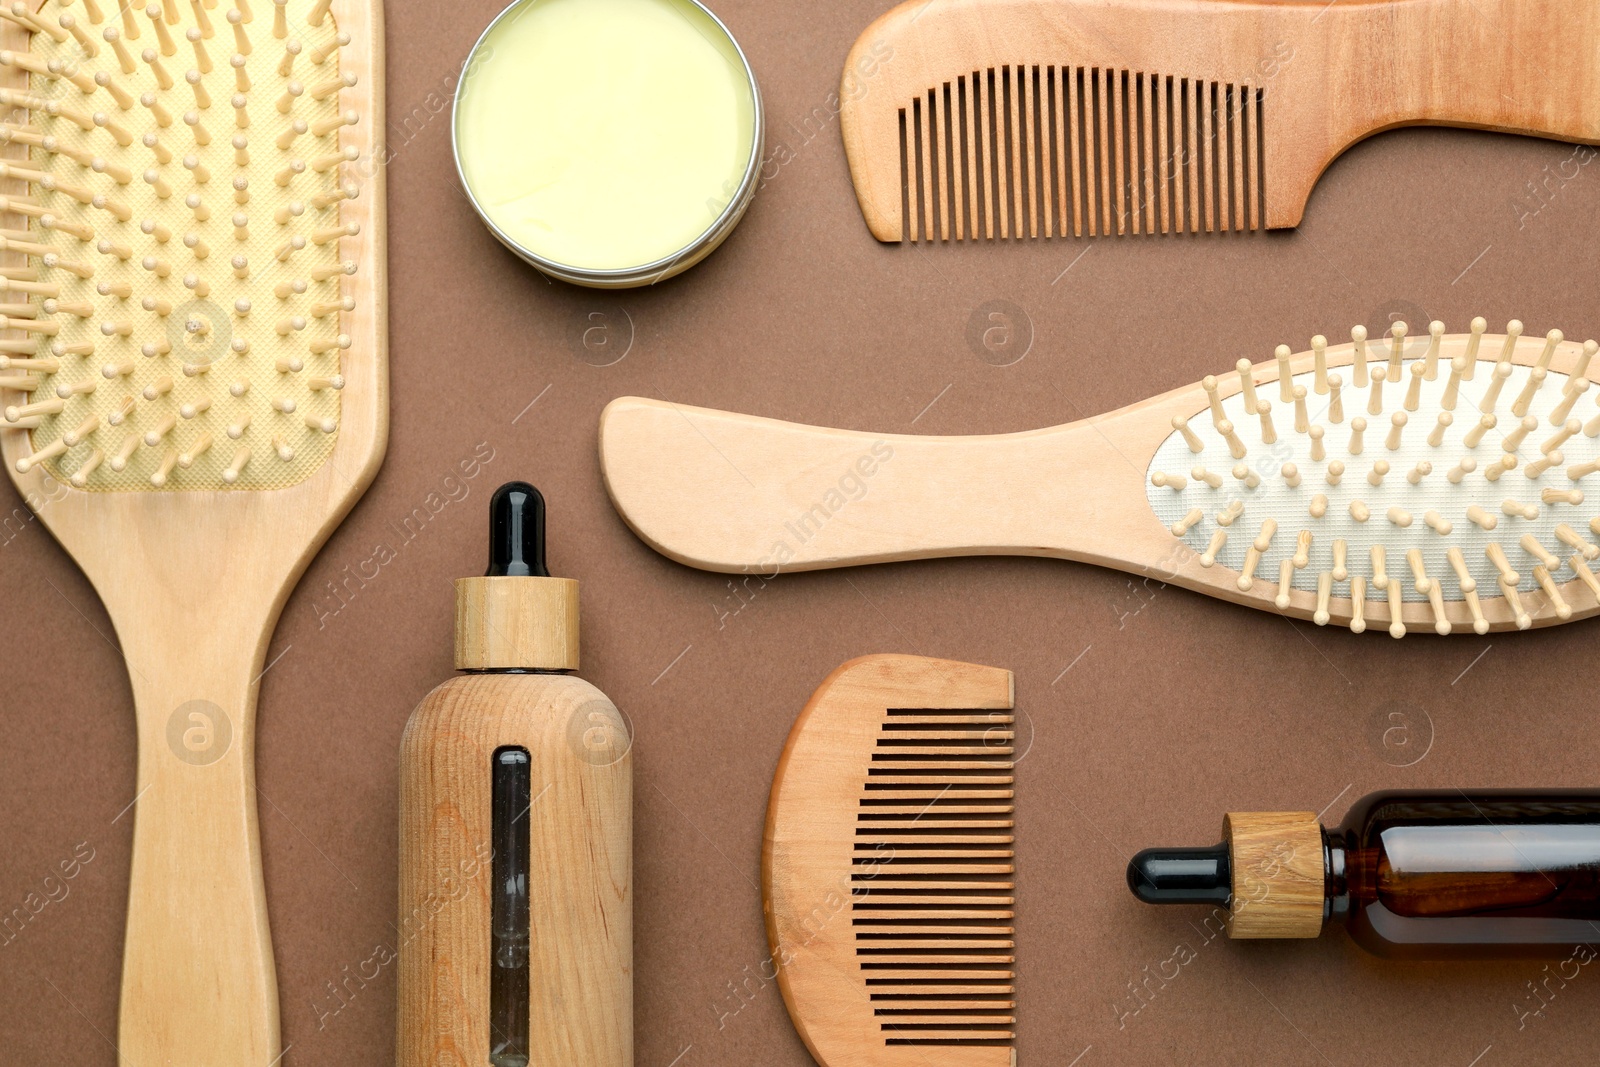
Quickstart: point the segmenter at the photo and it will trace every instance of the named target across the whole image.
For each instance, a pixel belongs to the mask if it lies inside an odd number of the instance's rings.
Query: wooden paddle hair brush
[[[0,457],[20,493],[93,583],[113,622],[132,686],[139,755],[117,1049],[123,1064],[264,1067],[282,1058],[279,1010],[259,844],[254,740],[257,697],[274,624],[300,574],[375,476],[388,440],[385,199],[377,142],[382,135],[383,35],[381,0],[165,0],[149,3],[6,2],[0,46]]]
[[[1414,630],[1481,633],[1556,624],[1600,613],[1599,516],[1588,495],[1600,478],[1600,419],[1589,373],[1598,344],[1568,342],[1559,330],[1524,341],[1520,321],[1491,336],[1480,317],[1466,334],[1449,335],[1440,321],[1412,336],[1400,322],[1379,342],[1358,325],[1346,344],[1332,346],[1320,334],[1300,357],[1282,345],[1268,364],[1239,360],[1230,372],[1111,413],[1063,426],[994,436],[935,437],[811,427],[636,398],[620,398],[601,415],[602,472],[618,512],[645,541],[675,560],[710,570],[764,574],[943,556],[1039,554],[1117,568],[1244,605],[1360,632],[1381,621],[1395,638]]]

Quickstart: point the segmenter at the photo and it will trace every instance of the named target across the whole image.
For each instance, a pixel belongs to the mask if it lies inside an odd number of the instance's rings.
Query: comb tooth
[[[1029,133],[1028,176],[1032,189],[1030,196],[1032,216],[1031,233],[1034,238],[1051,238],[1054,215],[1051,188],[1049,145],[1051,134],[1049,87],[1045,69],[1035,64],[1024,68],[1027,109],[1026,115]]]
[[[1018,174],[1017,152],[1019,133],[1016,124],[1015,89],[1009,66],[1001,66],[993,75],[992,88],[998,173],[996,183],[999,213],[1000,237],[1007,239],[1019,238],[1022,202],[1017,190]]]
[[[1074,231],[1076,236],[1094,236],[1098,234],[1096,195],[1096,169],[1095,74],[1090,68],[1072,67],[1067,74],[1069,156],[1073,179],[1072,184]]]
[[[1017,209],[1017,237],[1023,236],[1023,221],[1026,217],[1027,236],[1037,239],[1039,218],[1038,191],[1034,161],[1037,151],[1037,130],[1034,114],[1035,101],[1030,67],[1025,66],[1014,67],[1013,120],[1017,134],[1015,159],[1018,165],[1017,186],[1020,196]]]
[[[945,83],[943,101],[945,149],[941,162],[941,176],[948,190],[948,214],[952,221],[952,228],[948,239],[960,242],[966,239],[966,186],[964,168],[966,159],[964,122],[966,115],[964,78],[958,77],[955,83]]]
[[[936,90],[931,89],[922,97],[921,126],[922,142],[921,163],[924,185],[924,241],[934,242],[940,239],[939,218],[941,199],[938,195],[938,160],[939,152],[936,107]]]
[[[933,196],[928,189],[928,142],[926,138],[926,112],[929,103],[919,96],[912,103],[906,117],[910,124],[907,148],[907,178],[909,182],[910,228],[909,240],[913,242],[929,242],[933,239],[928,221]]]
[[[1000,67],[1003,81],[1000,91],[1000,101],[1005,111],[1002,120],[1003,140],[1002,153],[1005,157],[1005,179],[1002,183],[1002,194],[1008,204],[1008,237],[1019,240],[1027,234],[1027,183],[1024,173],[1027,161],[1026,132],[1024,125],[1024,102],[1022,98],[1022,67]]]
[[[1210,105],[1206,110],[1211,123],[1211,140],[1207,147],[1210,151],[1211,168],[1216,176],[1216,212],[1212,229],[1220,235],[1235,227],[1230,214],[1234,200],[1234,188],[1229,168],[1232,158],[1229,141],[1229,90],[1217,82],[1207,82],[1206,87]]]
[[[1075,67],[1062,69],[1063,98],[1065,102],[1066,115],[1064,126],[1067,140],[1064,160],[1070,177],[1066,183],[1071,200],[1072,234],[1080,238],[1086,231],[1085,208],[1087,192],[1085,156],[1083,150],[1084,122],[1082,69]],[[1066,214],[1063,210],[1063,228],[1066,223]]]
[[[1108,139],[1113,160],[1112,173],[1114,177],[1113,194],[1118,236],[1131,232],[1138,232],[1136,226],[1130,227],[1131,206],[1128,201],[1128,178],[1125,172],[1125,157],[1128,153],[1130,120],[1127,112],[1126,71],[1107,71],[1111,106],[1111,119]]]
[[[1169,79],[1156,74],[1149,74],[1144,86],[1145,100],[1146,152],[1147,230],[1152,233],[1171,234],[1169,120],[1167,108],[1167,87]]]
[[[1043,68],[1042,77],[1046,125],[1048,129],[1048,148],[1045,152],[1047,181],[1045,192],[1048,234],[1064,237],[1069,235],[1067,198],[1071,174],[1067,167],[1066,137],[1068,129],[1064,75],[1065,69],[1051,65]]]
[[[980,213],[982,221],[982,236],[992,241],[997,235],[996,180],[995,160],[996,156],[993,98],[993,70],[973,71],[972,80],[972,100],[974,145],[973,176],[977,198],[974,202],[973,221],[974,230],[978,231]]]
[[[1214,83],[1199,79],[1195,84],[1195,111],[1196,143],[1199,177],[1199,195],[1198,204],[1202,221],[1200,229],[1208,233],[1218,232],[1220,227],[1217,215],[1216,126]]]
[[[1155,74],[1139,74],[1136,81],[1140,105],[1138,113],[1141,132],[1140,146],[1142,165],[1139,169],[1139,189],[1135,200],[1142,212],[1143,232],[1153,234],[1158,232],[1157,192],[1155,142],[1155,99],[1154,94],[1156,79]]]
[[[957,240],[979,240],[981,211],[979,194],[977,111],[974,96],[976,89],[977,72],[967,72],[958,76],[954,86],[952,102],[955,137],[951,144],[959,150],[959,158],[953,158],[953,175],[959,206],[956,214]]]
[[[1102,68],[1096,72],[1097,109],[1096,113],[1099,168],[1101,222],[1103,234],[1123,233],[1125,220],[1120,209],[1121,159],[1116,154],[1115,124],[1119,108],[1114,100],[1116,72],[1110,68]]]

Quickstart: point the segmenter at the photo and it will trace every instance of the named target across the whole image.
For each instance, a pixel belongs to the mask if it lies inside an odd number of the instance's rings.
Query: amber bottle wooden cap
[[[550,576],[545,561],[545,504],[537,489],[525,482],[510,482],[498,488],[490,503],[490,556],[487,575],[457,580],[456,637],[455,663],[458,670],[576,670],[579,665],[578,581]]]
[[[1229,851],[1232,885],[1229,926],[1229,937],[1247,939],[1286,938],[1314,938],[1320,935],[1324,919],[1326,867],[1322,831],[1317,814],[1309,812],[1266,812],[1262,813],[1230,813],[1224,817],[1223,840]]]

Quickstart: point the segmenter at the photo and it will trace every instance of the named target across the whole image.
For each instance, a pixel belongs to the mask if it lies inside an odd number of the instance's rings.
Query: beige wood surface
[[[1322,829],[1317,814],[1310,812],[1235,813],[1225,816],[1222,838],[1229,850],[1233,894],[1228,925],[1230,937],[1246,939],[1281,938],[1313,938],[1319,936],[1323,927],[1325,894],[1325,868]]]
[[[908,0],[867,27],[848,58],[840,95],[844,138],[863,214],[874,235],[885,241],[1274,228],[1298,225],[1314,184],[1331,161],[1352,144],[1386,128],[1422,124],[1464,126],[1589,143],[1600,141],[1600,70],[1595,62],[1600,6],[1592,0],[1276,0],[1119,0]]]
[[[138,786],[118,1040],[120,1061],[134,1067],[167,1063],[198,1067],[267,1067],[280,1059],[279,1010],[260,860],[254,779],[256,697],[271,634],[285,600],[309,561],[372,480],[386,451],[388,414],[385,188],[380,166],[359,172],[360,197],[346,204],[343,217],[360,225],[360,235],[340,239],[340,255],[361,265],[343,291],[356,297],[355,310],[342,315],[340,329],[354,341],[345,355],[342,418],[332,455],[312,476],[290,488],[266,492],[84,492],[52,479],[43,464],[18,475],[14,462],[31,451],[27,432],[0,429],[0,457],[23,497],[93,583],[115,626],[134,692],[138,732]],[[362,119],[343,134],[370,161],[384,125],[382,102],[384,33],[378,0],[334,0],[333,15],[352,39],[340,62],[360,80],[342,99]],[[26,47],[26,37],[7,21],[6,46]]]
[[[789,1016],[821,1067],[1004,1067],[1016,1061],[1010,1042],[1015,1022],[1013,899],[1013,678],[1008,670],[904,655],[874,655],[847,662],[828,676],[799,715],[779,761],[768,810],[762,865],[763,901],[769,942]]]
[[[1173,432],[1173,417],[1203,419],[1209,403],[1202,387],[1192,385],[1106,415],[1048,429],[996,436],[946,437],[883,434],[813,427],[632,397],[613,400],[601,417],[601,467],[614,505],[633,531],[663,555],[705,570],[765,574],[913,559],[969,555],[1035,555],[1069,559],[1124,570],[1244,605],[1312,621],[1318,613],[1316,592],[1293,588],[1281,596],[1270,574],[1242,592],[1235,571],[1210,566],[1158,521],[1146,497],[1145,483],[1155,451]],[[1563,604],[1542,593],[1520,597],[1534,628],[1600,614],[1600,599],[1577,577],[1557,587]],[[1430,603],[1401,602],[1399,616],[1410,631],[1431,631],[1440,610],[1458,633],[1472,632],[1473,617],[1465,601]],[[1518,613],[1508,599],[1484,593],[1480,607],[1490,630],[1518,629]],[[1582,346],[1567,341],[1553,348],[1550,369],[1567,374],[1583,359]],[[1374,628],[1391,623],[1393,606],[1374,592],[1365,603],[1364,619]],[[1329,601],[1326,623],[1349,624],[1355,611],[1349,594]],[[1442,337],[1439,358],[1445,367],[1470,344],[1467,334]],[[1503,338],[1482,338],[1479,377],[1491,371]],[[1352,363],[1352,344],[1327,348],[1327,367],[1337,369]],[[1513,364],[1534,365],[1543,347],[1533,342],[1516,349]],[[1270,361],[1253,368],[1257,383],[1276,383],[1279,365]],[[1237,374],[1218,378],[1219,397],[1230,397],[1242,389]],[[1289,361],[1292,375],[1312,370],[1315,357],[1308,352]]]
[[[556,670],[579,669],[579,615],[578,582],[569,578],[481,577],[459,578],[456,583],[456,642],[455,663],[457,670],[518,668]]]
[[[530,861],[530,1063],[631,1067],[633,1057],[632,920],[632,761],[628,728],[611,702],[593,686],[573,676],[527,674],[461,675],[439,686],[419,705],[407,724],[400,756],[400,891],[397,1062],[401,1067],[431,1067],[438,1064],[488,1064],[492,826],[492,756],[500,747],[523,746],[531,756]]]

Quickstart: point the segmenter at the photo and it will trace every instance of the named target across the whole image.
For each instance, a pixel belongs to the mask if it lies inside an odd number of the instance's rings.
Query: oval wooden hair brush
[[[1568,343],[1560,331],[1520,344],[1521,322],[1493,337],[1479,318],[1469,334],[1446,336],[1442,322],[1413,339],[1402,322],[1378,342],[1357,326],[1350,343],[1332,347],[1319,335],[1300,357],[1282,345],[1271,364],[1238,363],[1234,371],[1103,416],[1049,429],[986,437],[907,436],[827,429],[633,398],[616,399],[601,416],[600,453],[606,483],[618,512],[642,539],[675,560],[709,570],[772,573],[941,556],[996,554],[1053,556],[1123,569],[1241,604],[1359,631],[1379,622],[1398,638],[1411,629],[1478,633],[1549,625],[1600,613],[1600,583],[1589,564],[1600,555],[1600,518],[1585,489],[1600,482],[1600,417],[1589,373],[1597,343]]]
[[[770,946],[789,1015],[821,1067],[1008,1067],[1014,1064],[1014,747],[1013,678],[1008,670],[904,655],[875,655],[852,660],[834,671],[816,691],[794,725],[777,768],[769,805],[763,855],[763,903]]]
[[[1586,0],[1013,0],[908,0],[869,26],[849,55],[841,89],[841,128],[861,209],[874,236],[883,241],[927,241],[1264,229],[1297,226],[1314,184],[1332,160],[1352,144],[1379,131],[1409,125],[1463,126],[1588,143],[1600,143],[1600,6]]]
[[[171,0],[120,7],[97,0],[5,3],[0,58],[1,164],[0,454],[18,489],[94,584],[115,626],[133,685],[138,737],[137,795],[118,1045],[123,1063],[266,1067],[280,1057],[278,1005],[259,851],[254,774],[255,702],[271,632],[288,594],[318,548],[374,477],[387,441],[384,182],[371,162],[381,114],[383,28],[378,0]]]

